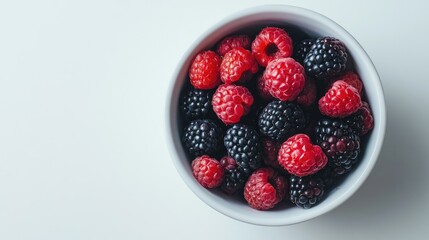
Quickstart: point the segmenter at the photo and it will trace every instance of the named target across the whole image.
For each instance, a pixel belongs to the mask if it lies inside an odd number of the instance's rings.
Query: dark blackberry
[[[344,72],[346,68],[347,58],[348,54],[344,45],[341,41],[335,38],[329,37],[323,37],[316,40],[307,54],[304,60],[303,65],[307,74],[310,76],[317,78],[324,78],[337,76]]]
[[[243,169],[239,167],[235,160],[232,157],[226,156],[220,160],[221,165],[225,168],[224,174],[224,178],[222,183],[221,188],[224,192],[228,194],[232,194],[239,191],[243,189],[246,182],[249,176],[249,175],[245,173]]]
[[[335,187],[338,182],[339,182],[339,178],[332,170],[329,166],[327,166],[325,167],[316,173],[319,177],[323,179],[325,187],[325,190]]]
[[[222,136],[222,132],[220,128],[216,125],[214,121],[207,119],[199,119],[193,121],[185,128],[184,135],[182,140],[185,148],[191,155],[195,156],[210,155],[216,152],[219,147],[221,143]]]
[[[197,89],[191,89],[185,93],[182,98],[180,107],[183,114],[187,120],[190,120],[200,118],[206,118],[209,113],[211,109],[211,105],[212,93],[211,91],[205,91]]]
[[[346,117],[343,119],[349,126],[351,128],[360,136],[364,135],[363,134],[364,128],[364,117],[361,110],[358,110],[358,111],[347,117]]]
[[[343,175],[351,170],[358,160],[360,150],[360,139],[358,134],[354,132],[347,123],[340,119],[321,118],[318,122],[315,128],[316,142],[322,149],[328,157],[328,165],[333,170],[336,175]]]
[[[303,62],[312,45],[315,43],[315,39],[305,39],[300,42],[294,47],[294,51],[293,58],[301,64],[303,64]]]
[[[303,177],[300,177],[292,175],[290,177],[290,196],[291,202],[298,206],[303,208],[308,209],[320,203],[324,198],[325,189],[325,185],[323,179],[316,174],[315,175],[311,175]]]
[[[306,126],[306,120],[305,115],[302,109],[298,104],[291,102],[287,102],[275,100],[271,102],[264,108],[259,116],[258,121],[258,125],[260,133],[264,136],[268,137],[273,140],[280,142],[282,142],[291,136],[303,130]]]
[[[229,156],[236,160],[237,164],[248,174],[261,165],[262,160],[262,156],[260,140],[257,132],[251,127],[247,125],[240,124],[236,124],[228,129],[224,138],[224,144],[227,150]]]

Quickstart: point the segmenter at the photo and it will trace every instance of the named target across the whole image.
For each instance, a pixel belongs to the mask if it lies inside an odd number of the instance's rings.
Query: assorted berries
[[[313,207],[323,201],[334,187],[341,183],[358,164],[368,135],[374,127],[374,119],[364,91],[364,82],[355,70],[345,45],[338,39],[326,36],[305,37],[294,43],[286,28],[268,26],[261,29],[256,35],[244,34],[232,34],[222,39],[212,48],[197,53],[189,68],[189,80],[182,89],[179,104],[182,118],[178,120],[183,129],[181,133],[182,145],[189,159],[192,172],[196,180],[203,188],[219,188],[227,198],[236,195],[244,199],[252,209],[269,210],[284,202],[286,207],[296,206],[305,209]]]

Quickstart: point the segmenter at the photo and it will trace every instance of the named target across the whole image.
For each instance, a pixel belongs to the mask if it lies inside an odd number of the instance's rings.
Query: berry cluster
[[[219,188],[228,195],[237,194],[241,195],[251,207],[260,210],[268,210],[283,202],[288,202],[303,208],[310,208],[323,201],[331,189],[342,181],[357,165],[364,146],[362,140],[373,129],[374,121],[369,105],[365,100],[364,86],[358,74],[355,72],[345,45],[338,39],[331,37],[320,37],[301,39],[292,37],[285,29],[277,27],[266,27],[254,36],[243,34],[232,34],[220,40],[213,48],[199,52],[194,58],[189,69],[189,81],[182,90],[180,109],[185,127],[181,133],[183,146],[191,162],[190,166],[196,180],[205,188]]]

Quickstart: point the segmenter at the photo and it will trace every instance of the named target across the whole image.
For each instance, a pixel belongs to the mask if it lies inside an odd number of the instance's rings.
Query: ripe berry
[[[374,120],[371,111],[367,102],[362,101],[362,105],[360,109],[356,112],[348,117],[344,118],[344,121],[360,136],[366,135],[373,127],[374,125]]]
[[[303,67],[297,62],[291,58],[279,58],[281,59],[276,59],[270,62],[264,72],[263,78],[264,78],[266,87],[268,88],[271,95],[276,98],[283,101],[293,101],[300,93],[303,89],[305,84],[305,75]]]
[[[224,179],[222,183],[221,188],[224,192],[228,194],[232,194],[243,189],[249,175],[245,173],[243,169],[239,166],[233,158],[228,156],[224,156],[220,161],[221,165],[225,168],[224,175]]]
[[[216,49],[216,52],[221,56],[223,56],[229,51],[236,48],[241,47],[245,49],[250,49],[251,41],[251,39],[246,35],[232,35],[226,37],[220,41]]]
[[[229,84],[235,82],[245,82],[251,78],[258,70],[258,64],[253,56],[250,51],[245,49],[241,47],[236,48],[231,50],[225,54],[221,63],[220,68],[220,72],[221,80],[225,83]]]
[[[323,180],[317,175],[312,175],[304,177],[300,177],[291,175],[290,180],[290,194],[291,202],[297,206],[306,209],[308,209],[318,204],[322,201],[324,197],[325,187]]]
[[[360,108],[362,104],[360,96],[357,90],[353,87],[343,81],[340,80],[335,82],[325,95],[319,100],[319,109],[322,114],[326,116],[335,117],[345,117],[350,115],[355,112]]]
[[[224,170],[219,161],[206,155],[201,156],[196,158],[192,162],[192,169],[193,175],[196,179],[203,187],[208,188],[214,188],[219,186],[222,182],[224,174]]]
[[[326,156],[320,147],[312,144],[310,139],[307,135],[303,134],[298,134],[291,137],[286,141],[282,145],[279,152],[278,160],[281,166],[282,166],[291,174],[298,176],[305,176],[313,174],[317,172],[323,168],[327,164],[328,160]]]
[[[331,87],[333,83],[339,80],[341,80],[347,83],[356,89],[359,93],[360,94],[362,93],[363,85],[362,81],[361,80],[357,74],[351,71],[348,71],[339,77],[331,81],[330,85]]]
[[[298,96],[296,100],[299,104],[305,107],[309,107],[314,103],[315,103],[317,95],[317,88],[315,83],[313,79],[311,78],[307,78],[305,82],[304,88]]]
[[[264,139],[263,138],[262,143],[263,160],[266,166],[273,167],[274,169],[281,170],[283,169],[279,163],[278,160],[278,153],[280,148],[280,144],[276,142],[269,139]]]
[[[221,129],[216,125],[214,121],[207,119],[198,119],[193,121],[185,128],[184,135],[182,140],[185,148],[191,155],[195,156],[210,155],[215,153],[218,149],[221,143],[222,135]]]
[[[266,27],[258,34],[252,43],[252,53],[255,57],[258,62],[261,66],[266,67],[270,61],[280,58],[284,58],[292,56],[293,49],[292,40],[285,30],[275,27]]]
[[[190,119],[205,118],[211,110],[211,104],[212,94],[210,91],[206,91],[197,89],[191,89],[182,97],[181,106],[181,110],[184,115],[186,119]]]
[[[256,131],[251,127],[247,125],[240,124],[236,124],[227,130],[224,139],[224,144],[227,150],[229,156],[231,156],[237,163],[240,167],[244,169],[246,173],[250,173],[261,165],[262,160],[261,157],[262,156],[260,140],[258,135]]]
[[[286,192],[288,187],[286,178],[279,174],[272,168],[261,168],[252,173],[245,185],[244,196],[250,207],[260,210],[267,210],[272,208],[284,198]]]
[[[311,47],[304,60],[304,66],[306,73],[310,76],[317,78],[335,77],[343,73],[346,68],[347,58],[347,52],[345,47],[343,43],[339,40],[335,38],[329,37],[324,37],[317,39]]]
[[[191,84],[197,89],[211,89],[217,87],[221,82],[219,72],[221,62],[221,58],[213,51],[209,50],[205,51],[199,53],[194,59],[191,65],[189,72],[189,76]]]
[[[273,97],[270,93],[268,88],[267,87],[265,83],[265,79],[263,78],[263,74],[262,74],[257,77],[257,90],[258,94],[262,99],[267,100],[272,100],[273,98]]]
[[[289,137],[299,132],[304,129],[306,125],[306,121],[304,113],[300,106],[293,102],[285,102],[276,100],[271,102],[264,108],[259,116],[258,120],[258,124],[259,130],[262,135],[279,142],[283,142],[285,140]]]
[[[337,176],[343,175],[351,171],[352,167],[356,164],[361,150],[360,145],[360,139],[358,134],[344,121],[340,119],[336,119],[322,118],[317,124],[315,128],[316,142],[322,149],[329,159],[328,164],[329,166]]]
[[[254,101],[253,97],[247,88],[241,86],[222,84],[217,89],[213,96],[212,103],[213,109],[217,116],[221,120],[226,124],[231,124],[238,123],[243,115],[247,114]]]
[[[304,39],[294,47],[294,51],[293,58],[300,63],[303,64],[303,62],[307,54],[310,50],[312,45],[315,43],[315,39]]]

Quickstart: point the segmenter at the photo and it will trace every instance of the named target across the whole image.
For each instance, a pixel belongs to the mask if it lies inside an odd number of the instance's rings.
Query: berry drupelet
[[[216,152],[221,144],[222,132],[220,128],[216,124],[214,121],[207,119],[199,119],[191,122],[185,129],[182,141],[186,149],[191,155],[195,156],[210,155]]]
[[[204,118],[208,115],[212,108],[211,107],[212,91],[207,91],[196,89],[190,89],[182,98],[180,107],[185,119],[190,120],[200,118]]]
[[[323,200],[325,191],[325,187],[323,179],[317,175],[312,175],[304,177],[300,177],[291,175],[290,180],[290,196],[291,202],[301,208],[308,209],[318,204]]]

